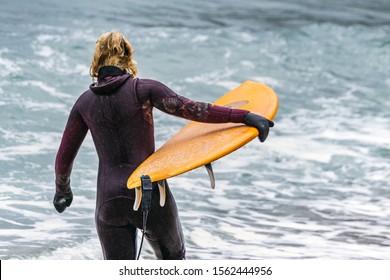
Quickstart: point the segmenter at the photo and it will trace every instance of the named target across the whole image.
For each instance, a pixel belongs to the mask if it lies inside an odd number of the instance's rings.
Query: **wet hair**
[[[118,67],[135,76],[137,75],[137,70],[136,63],[133,59],[134,50],[132,46],[129,42],[121,33],[117,32],[109,32],[103,34],[98,38],[90,69],[90,74],[93,79],[98,76],[99,69],[104,66],[114,66]]]

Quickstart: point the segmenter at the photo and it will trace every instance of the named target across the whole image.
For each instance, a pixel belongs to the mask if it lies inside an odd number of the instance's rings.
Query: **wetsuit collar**
[[[132,76],[119,68],[114,66],[104,66],[99,69],[98,76],[98,82],[90,85],[90,89],[95,93],[99,95],[109,95],[115,92],[122,84],[126,82],[126,80]]]
[[[98,80],[100,80],[105,77],[108,76],[119,76],[127,73],[126,72],[126,71],[119,68],[120,67],[112,66],[104,66],[100,68],[98,72]]]

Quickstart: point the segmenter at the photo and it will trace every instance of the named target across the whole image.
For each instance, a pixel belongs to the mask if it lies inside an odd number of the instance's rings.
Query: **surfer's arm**
[[[240,123],[244,123],[245,116],[249,113],[246,110],[234,109],[218,106],[203,102],[194,101],[179,95],[168,87],[161,83],[153,80],[142,79],[138,81],[137,90],[137,95],[138,99],[142,104],[149,103],[153,106],[166,113],[194,121],[210,123],[225,123],[229,122]]]
[[[53,203],[57,211],[61,213],[65,210],[65,208],[70,206],[73,197],[70,185],[70,175],[72,170],[73,162],[82,143],[88,131],[88,128],[82,117],[75,106],[74,106],[69,116],[68,121],[63,134],[60,146],[58,150],[55,162],[56,186],[56,192]]]

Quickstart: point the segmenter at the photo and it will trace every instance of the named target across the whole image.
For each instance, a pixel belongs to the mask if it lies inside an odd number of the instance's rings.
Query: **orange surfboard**
[[[258,129],[241,124],[233,123],[213,124],[194,122],[190,122],[160,148],[142,163],[131,175],[128,179],[127,186],[130,189],[136,188],[136,201],[134,205],[135,211],[139,207],[142,195],[140,190],[141,184],[141,175],[148,175],[153,183],[158,181],[173,177],[205,165],[209,173],[213,185],[213,176],[210,163],[236,150],[249,142],[258,136]],[[216,105],[234,108],[244,109],[262,116],[270,120],[273,120],[278,108],[278,98],[274,91],[266,85],[251,81],[246,81],[217,100],[212,104]],[[164,205],[165,197],[164,185],[159,185],[160,189],[160,204]]]

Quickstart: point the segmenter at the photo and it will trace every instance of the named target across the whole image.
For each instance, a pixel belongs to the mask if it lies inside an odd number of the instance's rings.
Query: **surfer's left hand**
[[[259,133],[258,137],[261,142],[265,141],[267,137],[269,132],[269,128],[274,126],[273,122],[259,115],[254,114],[252,113],[248,113],[244,119],[244,123],[248,126],[254,127],[258,129]]]

